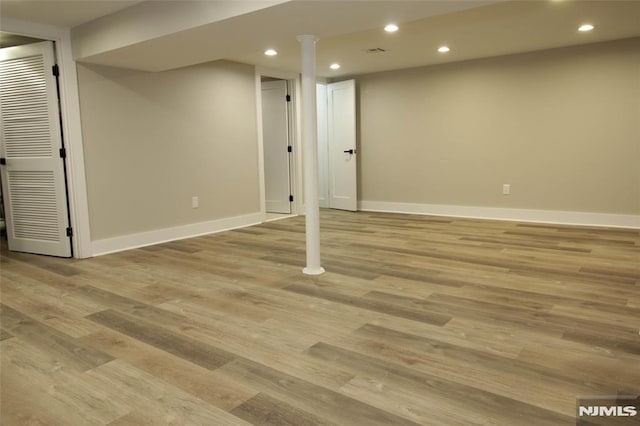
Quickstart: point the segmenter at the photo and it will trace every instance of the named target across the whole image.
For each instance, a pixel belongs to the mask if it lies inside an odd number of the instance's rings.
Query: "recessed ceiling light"
[[[577,31],[586,32],[590,31],[594,29],[594,26],[591,24],[583,24],[577,29],[579,30]]]
[[[275,50],[273,49],[269,49],[265,51],[264,54],[268,56],[274,56],[278,54],[279,53]]]
[[[450,51],[450,48],[446,46],[442,46],[437,49],[439,53],[445,53]]]
[[[390,32],[390,33],[398,31],[399,27],[395,24],[389,24],[385,26],[384,29],[386,32]]]
[[[330,67],[332,70],[336,70],[340,68],[340,64],[336,63],[334,63],[330,65]]]

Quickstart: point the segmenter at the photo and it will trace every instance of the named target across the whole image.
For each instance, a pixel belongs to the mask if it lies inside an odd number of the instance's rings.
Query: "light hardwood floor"
[[[640,233],[635,230],[585,228],[421,216],[323,211],[321,215],[324,276],[310,277],[300,274],[304,263],[304,218],[298,217],[218,234],[83,260],[67,260],[1,251],[1,425],[80,425],[91,424],[134,425],[190,424],[197,425],[530,425],[575,425],[576,396],[640,394]]]

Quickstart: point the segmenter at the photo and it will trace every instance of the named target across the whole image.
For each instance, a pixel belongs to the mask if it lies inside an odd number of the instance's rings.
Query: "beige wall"
[[[259,192],[254,67],[227,62],[215,62],[161,73],[150,73],[90,65],[78,65],[78,72],[92,241],[96,240],[259,212]],[[191,209],[191,196],[199,196],[200,208]]]
[[[362,76],[358,78],[360,127],[360,200],[375,201],[630,214],[640,214],[640,39],[628,40]],[[511,184],[511,196],[501,195],[504,183]]]

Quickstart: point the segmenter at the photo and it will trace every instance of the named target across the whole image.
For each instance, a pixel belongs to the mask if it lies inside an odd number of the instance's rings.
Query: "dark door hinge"
[[[52,66],[52,72],[55,77],[59,77],[60,73],[59,70],[59,66],[56,64]]]
[[[0,158],[0,165],[6,165],[6,158]]]
[[[289,201],[292,202],[294,201],[294,199],[293,195],[290,195],[289,197]]]
[[[291,153],[292,151],[292,146],[288,146],[287,148],[287,152]]]
[[[286,101],[289,102],[291,101],[291,97],[288,93],[286,96]]]
[[[71,227],[67,227],[66,230],[66,234],[68,237],[72,237],[73,235],[73,231]]]
[[[59,152],[60,158],[66,158],[66,149],[64,148],[60,148]]]

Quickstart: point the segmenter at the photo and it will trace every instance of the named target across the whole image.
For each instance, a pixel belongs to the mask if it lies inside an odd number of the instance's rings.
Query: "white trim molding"
[[[640,228],[640,215],[629,215],[585,212],[542,210],[500,208],[448,205],[369,201],[359,201],[359,210],[365,211],[395,213],[429,215],[455,217],[525,222],[546,223],[568,225],[595,226],[623,228]]]
[[[92,244],[93,255],[98,256],[133,249],[162,243],[206,235],[245,227],[262,223],[265,217],[263,212],[249,214],[185,225],[176,227],[162,229],[93,241]]]

